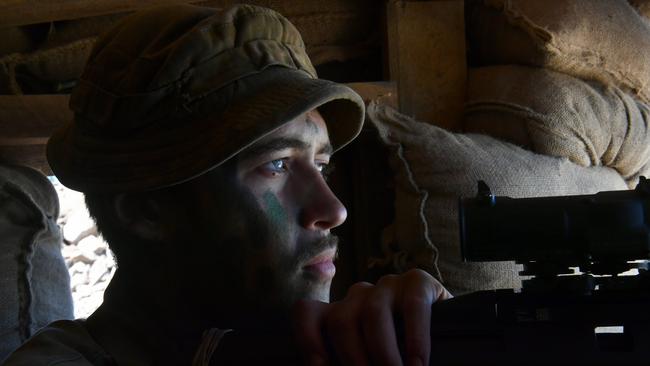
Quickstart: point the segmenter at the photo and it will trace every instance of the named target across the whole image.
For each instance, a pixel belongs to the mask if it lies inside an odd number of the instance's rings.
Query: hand
[[[394,316],[398,316],[402,319],[404,327],[404,354],[407,365],[428,365],[430,353],[430,329],[431,307],[434,302],[453,297],[432,275],[420,270],[413,270],[401,275],[390,275],[381,278],[376,285],[363,282],[357,283],[352,286],[343,300],[331,304],[310,300],[298,301],[294,310],[294,322],[296,341],[301,348],[307,362],[311,365],[323,365],[335,360],[345,365],[402,365],[394,321]],[[328,354],[327,341],[330,345],[335,355]]]

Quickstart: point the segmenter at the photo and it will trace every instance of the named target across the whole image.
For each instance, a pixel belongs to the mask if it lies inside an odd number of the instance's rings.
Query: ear
[[[133,194],[120,193],[115,196],[113,203],[113,208],[120,225],[129,231],[138,238],[142,239],[149,242],[161,242],[167,239],[168,234],[165,230],[161,215],[162,211],[159,203],[151,197],[145,194],[137,196]]]

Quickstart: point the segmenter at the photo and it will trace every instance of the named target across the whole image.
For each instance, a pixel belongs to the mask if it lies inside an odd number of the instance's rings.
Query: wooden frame
[[[156,5],[179,3],[191,3],[199,2],[199,0],[139,0],[135,1],[131,0],[5,0],[0,2],[0,27],[20,26],[55,21],[77,19],[96,16],[134,11],[141,8]]]

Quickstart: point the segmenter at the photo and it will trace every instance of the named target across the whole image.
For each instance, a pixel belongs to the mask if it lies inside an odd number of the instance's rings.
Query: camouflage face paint
[[[286,225],[288,220],[288,216],[284,208],[275,194],[268,190],[264,193],[263,198],[266,212],[272,222],[279,227],[282,225]]]

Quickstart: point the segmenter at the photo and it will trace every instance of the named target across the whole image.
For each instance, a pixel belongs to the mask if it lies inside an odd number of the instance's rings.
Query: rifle
[[[645,363],[650,359],[650,278],[648,261],[650,252],[650,182],[642,176],[636,189],[627,191],[608,191],[590,195],[514,199],[494,196],[487,185],[480,180],[476,197],[459,201],[461,251],[464,261],[514,261],[523,265],[522,289],[501,289],[476,292],[435,304],[432,314],[432,364],[467,364],[544,364],[599,365]],[[635,272],[624,277],[624,272]]]

